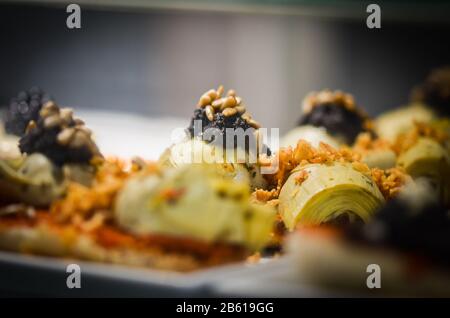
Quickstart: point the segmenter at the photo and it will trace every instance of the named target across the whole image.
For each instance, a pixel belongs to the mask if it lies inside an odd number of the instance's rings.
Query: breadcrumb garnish
[[[291,147],[279,149],[281,150],[277,153],[279,168],[275,174],[265,176],[272,188],[271,196],[274,190],[277,196],[282,186],[289,176],[293,169],[299,166],[303,166],[309,164],[324,164],[328,165],[337,162],[351,164],[354,169],[368,176],[373,179],[386,199],[389,199],[395,196],[401,188],[411,178],[404,171],[398,168],[388,169],[390,170],[370,169],[365,163],[361,162],[361,154],[347,147],[336,149],[325,143],[321,142],[317,148],[313,147],[311,144],[304,140],[299,140],[296,147],[293,150]],[[296,183],[300,184],[308,178],[308,174],[305,169],[300,171],[304,171],[295,179]],[[384,141],[379,141],[380,145],[383,144],[383,147],[387,145]],[[366,137],[361,137],[365,139],[364,143],[368,141]]]
[[[112,218],[112,205],[117,194],[124,184],[128,177],[134,174],[138,171],[134,166],[127,162],[114,158],[108,158],[103,163],[98,166],[96,174],[91,186],[89,187],[73,182],[68,185],[68,189],[65,197],[54,202],[50,208],[50,212],[58,222],[65,223],[71,223],[83,229],[92,229],[102,225],[103,223]],[[156,165],[149,164],[144,172],[153,173],[157,171]]]
[[[448,133],[443,130],[426,123],[416,121],[414,124],[414,127],[407,132],[399,135],[396,140],[393,146],[393,150],[398,154],[405,152],[416,144],[420,137],[425,137],[430,138],[442,145],[444,145],[449,141],[450,137]]]

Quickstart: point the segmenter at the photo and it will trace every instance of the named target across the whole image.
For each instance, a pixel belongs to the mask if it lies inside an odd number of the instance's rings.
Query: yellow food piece
[[[428,179],[430,183],[435,190],[440,199],[447,205],[450,204],[450,159],[449,150],[445,148],[436,141],[434,139],[421,137],[415,144],[402,154],[399,157],[397,163],[402,168],[415,179],[422,178]]]
[[[55,199],[63,195],[67,187],[67,183],[48,158],[41,154],[33,154],[23,158],[10,161],[6,160],[0,160],[0,200],[8,202],[20,202],[38,206],[47,206]]]
[[[369,151],[363,155],[361,161],[366,164],[371,168],[389,169],[395,167],[396,163],[396,156],[395,152],[389,149],[384,149],[382,150],[375,150]]]
[[[404,107],[403,107],[384,113],[377,118],[375,122],[375,130],[378,136],[391,142],[395,141],[396,137],[402,133],[406,132],[414,127],[414,121],[428,123],[432,121],[436,116],[432,110],[421,104],[417,103]]]
[[[154,233],[189,237],[209,242],[215,242],[219,241],[243,245],[251,249],[258,249],[268,242],[275,218],[275,211],[272,207],[250,203],[250,189],[248,183],[227,178],[218,172],[213,165],[199,164],[193,164],[169,170],[161,177],[155,175],[149,176],[140,176],[130,179],[118,195],[115,206],[115,216],[119,225],[136,234],[150,234]]]
[[[380,205],[385,201],[375,182],[369,176],[354,169],[351,164],[337,162],[329,165],[323,164],[311,164],[297,167],[291,174],[281,190],[279,197],[280,202],[279,209],[284,222],[288,229],[292,230],[298,225],[317,225],[330,222],[342,214],[347,214],[351,218],[355,216],[366,222]],[[304,171],[308,172],[308,178],[299,185],[296,181],[297,175]]]
[[[306,125],[295,128],[289,131],[281,140],[281,147],[289,147],[295,148],[299,140],[302,139],[307,141],[314,147],[318,147],[320,142],[326,143],[335,148],[339,148],[344,142],[328,134],[324,127],[315,127],[310,125]]]
[[[267,184],[261,173],[259,165],[256,163],[257,159],[256,156],[250,157],[244,150],[239,148],[235,149],[228,149],[226,153],[221,147],[215,147],[200,140],[192,139],[180,143],[174,144],[164,152],[158,160],[158,164],[164,168],[175,168],[193,164],[205,164],[214,165],[217,170],[225,177],[230,177],[238,181],[244,181],[250,184],[252,189],[261,188],[266,188]]]

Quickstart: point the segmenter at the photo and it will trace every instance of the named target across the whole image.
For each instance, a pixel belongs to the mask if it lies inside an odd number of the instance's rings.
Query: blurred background
[[[186,125],[200,95],[208,89],[223,84],[236,89],[247,105],[250,112],[266,127],[279,127],[282,133],[294,126],[299,117],[301,100],[310,91],[324,88],[341,89],[350,92],[372,115],[407,102],[410,89],[433,68],[450,63],[450,32],[449,4],[444,1],[378,1],[382,15],[382,29],[367,29],[366,22],[368,1],[299,1],[251,0],[123,1],[75,1],[82,9],[82,29],[69,30],[66,26],[66,1],[0,1],[0,105],[5,105],[20,91],[38,84],[60,103],[80,110],[93,109],[134,113],[151,117],[184,117]]]

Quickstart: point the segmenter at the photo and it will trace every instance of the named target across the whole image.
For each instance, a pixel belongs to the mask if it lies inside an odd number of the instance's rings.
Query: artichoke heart
[[[419,103],[415,103],[405,107],[401,107],[397,109],[384,113],[377,118],[375,122],[375,130],[379,137],[394,142],[397,136],[409,130],[413,127],[415,121],[428,123],[436,118],[436,114],[428,107]]]
[[[292,230],[298,225],[317,225],[337,222],[345,217],[349,221],[360,221],[367,222],[372,215],[384,202],[384,198],[374,181],[368,176],[354,169],[351,164],[337,162],[330,165],[320,164],[311,164],[297,167],[291,174],[281,190],[279,197],[280,201],[279,210],[288,229]],[[298,176],[307,173],[307,178],[299,185]]]
[[[448,206],[450,203],[450,157],[448,149],[445,148],[436,141],[430,138],[421,137],[414,145],[399,156],[397,163],[399,166],[404,168],[407,173],[411,175],[414,179],[425,178],[427,179],[443,203]]]
[[[118,223],[126,229],[139,235],[152,234],[160,234],[194,238],[207,242],[225,242],[242,245],[252,249],[258,249],[268,242],[275,217],[275,210],[271,207],[249,203],[250,191],[248,183],[223,177],[213,165],[197,165],[188,165],[174,169],[169,169],[161,176],[152,175],[148,176],[138,176],[130,180],[118,195],[115,206],[115,216]]]
[[[344,141],[332,136],[328,134],[325,128],[321,127],[317,127],[310,125],[303,126],[297,127],[291,130],[282,138],[281,143],[281,147],[291,147],[295,148],[299,140],[302,139],[307,141],[311,143],[314,147],[318,147],[320,142],[324,142],[335,148],[339,148],[344,142]]]
[[[0,160],[0,201],[13,202],[20,202],[36,206],[47,206],[55,199],[61,196],[65,191],[66,187],[66,183],[62,174],[56,170],[52,163],[43,154],[34,154],[24,158],[23,160],[16,160],[12,161],[4,160]]]
[[[255,163],[252,163],[252,159],[250,155],[240,148],[224,150],[196,139],[191,139],[173,145],[164,152],[160,157],[158,161],[159,165],[165,168],[175,168],[193,164],[208,164],[215,167],[224,177],[233,179],[237,181],[243,181],[249,183],[252,189],[259,188],[265,188],[267,184],[261,173],[260,167],[256,163],[256,156],[254,159]]]
[[[19,138],[15,136],[11,135],[1,135],[0,133],[0,160],[7,160],[16,159],[21,157],[21,154],[18,146],[19,140]]]
[[[396,156],[395,152],[389,149],[382,149],[370,151],[362,156],[362,162],[366,164],[371,168],[389,169],[395,167],[396,163]]]

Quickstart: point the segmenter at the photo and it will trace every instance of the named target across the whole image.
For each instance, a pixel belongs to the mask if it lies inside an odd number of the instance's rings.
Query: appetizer
[[[425,179],[430,183],[432,192],[436,194],[440,201],[446,206],[450,206],[450,137],[447,132],[439,127],[436,127],[431,124],[423,124],[417,123],[406,133],[400,134],[397,139],[394,148],[398,154],[397,165],[402,168],[415,179]]]
[[[369,168],[373,168],[388,169],[396,167],[397,155],[393,148],[393,144],[387,140],[379,137],[375,137],[369,133],[360,133],[351,149],[360,155],[361,155],[361,161],[369,166]]]
[[[364,223],[370,220],[375,211],[383,205],[384,201],[396,195],[401,187],[409,181],[409,177],[397,169],[391,169],[386,171],[378,169],[371,169],[365,164],[361,162],[357,154],[346,148],[338,150],[322,142],[317,149],[313,147],[307,142],[300,140],[295,149],[281,149],[279,154],[282,166],[277,174],[270,177],[279,190],[279,212],[284,223],[289,230],[294,230],[296,227],[334,223],[338,224],[355,223]]]
[[[450,111],[450,67],[446,66],[435,70],[430,73],[423,84],[418,85],[412,90],[410,104],[391,111],[385,112],[376,119],[375,124],[375,130],[379,136],[393,142],[399,134],[404,133],[413,128],[414,122],[428,123],[440,117],[449,117]]]
[[[263,144],[258,134],[260,124],[254,120],[248,112],[244,103],[234,90],[229,90],[223,98],[224,90],[222,85],[217,89],[211,89],[202,94],[193,115],[189,126],[186,130],[186,138],[168,148],[161,156],[159,160],[160,164],[167,167],[176,167],[188,163],[217,163],[219,169],[235,175],[238,179],[248,178],[252,189],[267,187],[266,182],[261,173],[261,169],[257,159],[262,155],[271,155],[271,150]]]
[[[436,117],[435,113],[431,110],[423,105],[418,103],[412,103],[412,104],[395,109],[384,113],[377,117],[375,121],[375,130],[378,136],[391,142],[394,142],[398,135],[407,131],[413,127],[414,122],[418,121],[426,123],[435,119]]]
[[[296,143],[300,138],[309,141],[316,147],[320,141],[322,141],[336,147],[342,144],[352,145],[358,134],[362,132],[372,132],[372,122],[362,108],[357,106],[352,95],[339,91],[323,90],[319,92],[313,92],[307,95],[303,102],[303,113],[299,121],[299,127],[291,131],[282,139],[282,145],[295,147]]]
[[[9,110],[10,117],[6,124],[11,128],[16,126],[14,132],[22,134],[18,142],[18,149],[23,153],[11,158],[0,158],[0,202],[18,202],[40,207],[47,206],[54,200],[60,197],[64,194],[67,184],[71,179],[79,182],[89,184],[95,169],[91,162],[102,157],[95,143],[92,139],[90,130],[86,128],[82,121],[73,117],[73,111],[68,108],[59,108],[55,102],[51,100],[40,106],[37,114],[31,115],[27,112],[14,113],[15,103],[11,104]],[[32,117],[24,131],[19,131],[17,127],[22,127],[23,122],[30,116]],[[29,104],[34,105],[32,100]]]

